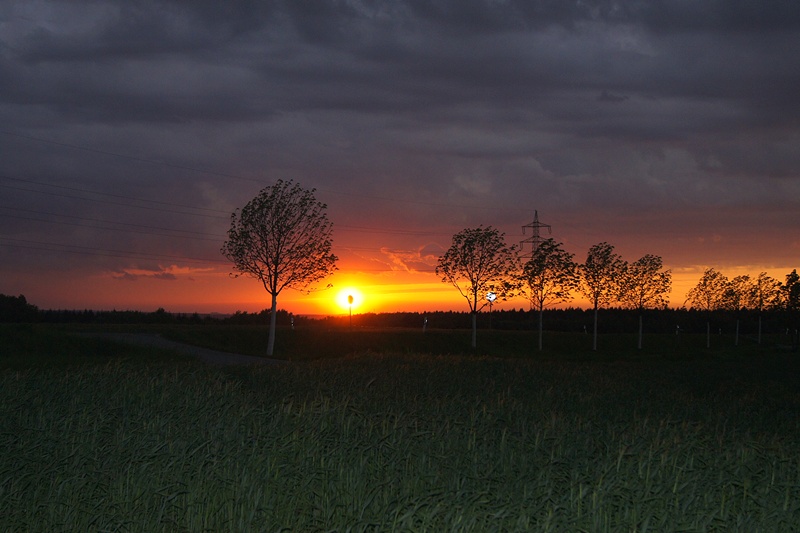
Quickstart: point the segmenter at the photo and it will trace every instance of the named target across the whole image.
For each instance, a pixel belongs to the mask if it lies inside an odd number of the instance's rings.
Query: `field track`
[[[99,333],[91,335],[98,337],[144,346],[168,350],[174,350],[184,354],[192,356],[210,364],[221,365],[277,364],[287,362],[280,360],[213,350],[188,344],[172,341],[164,338],[160,335],[152,333]]]

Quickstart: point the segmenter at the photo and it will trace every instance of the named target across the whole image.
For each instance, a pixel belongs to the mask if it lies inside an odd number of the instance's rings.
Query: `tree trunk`
[[[758,339],[757,343],[760,345],[762,341],[762,319],[761,315],[759,315],[758,324]]]
[[[640,310],[639,317],[639,323],[638,338],[637,349],[640,350],[642,349],[643,326],[643,317],[641,312]]]
[[[542,352],[543,346],[543,306],[540,306],[539,313],[538,336],[538,350]]]
[[[477,312],[473,311],[472,314],[472,330],[471,345],[474,350],[477,346]]]
[[[273,355],[276,329],[276,322],[277,300],[277,294],[272,294],[272,301],[270,317],[270,327],[268,341],[267,352],[267,356],[270,357]]]
[[[594,312],[593,338],[593,342],[592,349],[593,351],[597,351],[597,347],[598,325],[598,307],[595,303]]]

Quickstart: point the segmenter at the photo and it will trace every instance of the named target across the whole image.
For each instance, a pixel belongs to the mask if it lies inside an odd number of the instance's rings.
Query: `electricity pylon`
[[[551,225],[540,223],[538,217],[538,210],[535,210],[535,215],[532,223],[522,226],[522,231],[524,235],[526,228],[532,228],[532,236],[524,240],[520,241],[521,249],[523,258],[530,258],[540,245],[545,239],[541,236],[540,229],[543,228],[547,228],[548,234],[552,234]],[[531,243],[531,249],[529,253],[525,254],[525,243]]]

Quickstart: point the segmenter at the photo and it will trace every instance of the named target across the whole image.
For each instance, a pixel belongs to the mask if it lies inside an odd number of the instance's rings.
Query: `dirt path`
[[[157,334],[147,333],[99,333],[92,336],[95,336],[138,345],[162,349],[173,350],[196,357],[210,364],[226,365],[280,364],[287,361],[212,350],[179,342],[168,340]]]

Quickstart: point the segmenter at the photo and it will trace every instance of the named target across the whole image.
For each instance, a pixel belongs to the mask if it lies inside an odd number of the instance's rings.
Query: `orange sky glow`
[[[288,291],[279,298],[279,307],[298,314],[319,315],[347,314],[346,295],[352,293],[356,295],[352,314],[392,312],[428,312],[442,310],[469,311],[467,302],[452,285],[442,282],[433,274],[397,272],[390,276],[377,276],[366,274],[358,276],[338,273],[330,278],[334,287],[310,294]],[[673,287],[670,297],[670,307],[680,307],[685,304],[686,294],[697,282],[702,274],[703,268],[673,273]],[[266,294],[254,280],[239,279],[235,283],[249,286],[243,288],[242,294],[251,294],[255,298],[248,302],[249,311],[268,308]],[[506,301],[495,302],[493,310],[529,309],[529,302],[521,297]],[[742,269],[728,269],[725,273],[729,278],[742,274],[756,275],[763,270]],[[569,306],[587,308],[588,304],[578,293],[574,300],[558,307]],[[781,281],[791,269],[787,267],[783,269],[771,269],[766,272]],[[339,276],[345,281],[337,283]],[[351,287],[356,290],[346,290]]]
[[[30,302],[43,308],[66,309],[124,310],[153,311],[161,307],[173,313],[232,313],[236,311],[258,312],[269,307],[269,296],[257,280],[245,277],[233,278],[219,269],[201,269],[191,270],[171,269],[174,278],[167,280],[154,277],[140,277],[131,282],[111,275],[99,275],[62,284],[55,292],[51,286],[46,294],[41,292],[33,279],[19,280],[17,284]],[[469,311],[467,303],[454,287],[440,281],[434,273],[397,271],[379,273],[349,272],[342,265],[336,274],[328,278],[333,287],[308,293],[286,290],[279,296],[278,307],[299,315],[348,315],[347,296],[353,294],[352,314],[394,312],[430,312],[440,310]],[[686,294],[697,282],[705,267],[673,270],[673,286],[669,307],[680,307],[685,304]],[[729,277],[744,274],[756,275],[763,270],[781,282],[791,269],[788,265],[782,268],[742,267],[723,271]],[[494,303],[493,310],[529,309],[527,300],[518,298]],[[588,307],[588,303],[577,294],[572,302],[559,306]]]

